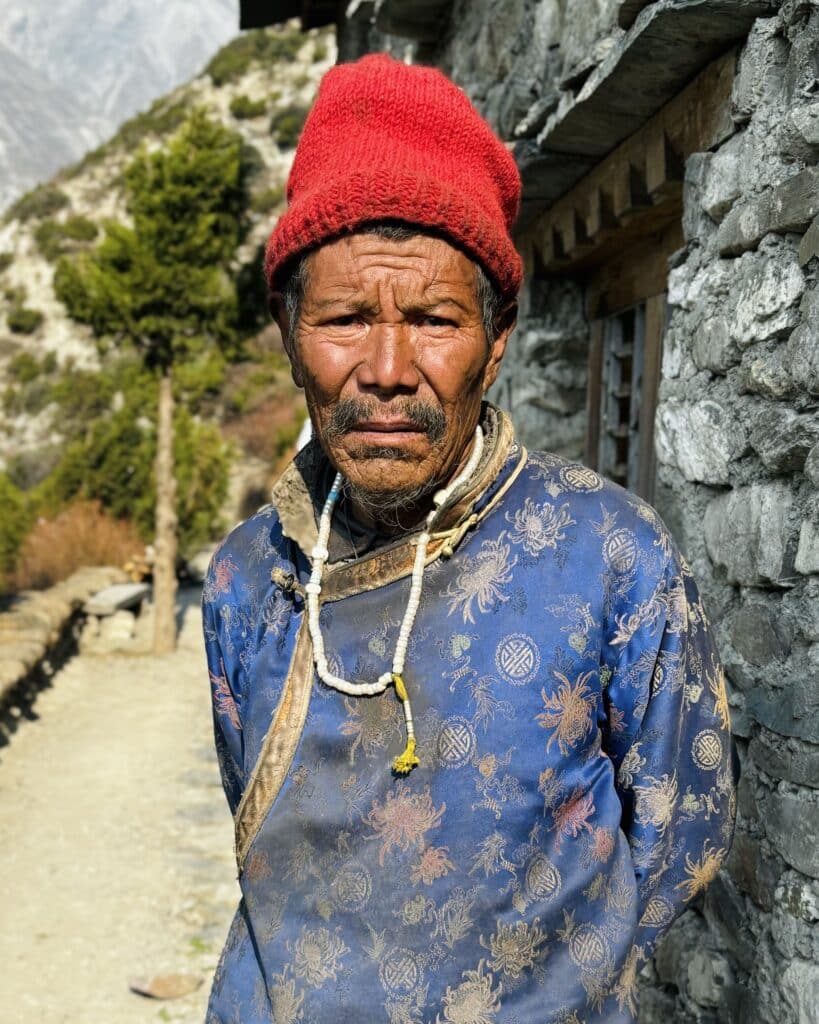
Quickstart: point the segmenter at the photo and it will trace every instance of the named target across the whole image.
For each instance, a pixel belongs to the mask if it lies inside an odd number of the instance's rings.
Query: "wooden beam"
[[[583,269],[603,257],[602,249],[616,233],[634,229],[634,237],[662,229],[671,220],[681,217],[684,158],[690,153],[711,148],[734,131],[730,114],[730,101],[737,54],[732,51],[711,64],[637,133],[612,152],[564,196],[538,217],[531,229],[533,233],[555,231],[561,240],[556,251],[559,255],[551,269]],[[586,241],[578,242],[578,232],[574,224],[575,210],[585,222]]]
[[[617,230],[618,224],[613,208],[613,199],[610,191],[602,186],[591,188],[588,198],[587,231],[589,237],[593,240],[595,244],[599,244]]]
[[[651,207],[651,202],[646,185],[644,166],[627,159],[615,167],[613,173],[613,212],[616,219],[621,223],[627,223],[633,218],[635,214]]]
[[[676,151],[667,133],[665,125],[657,123],[650,129],[646,142],[646,167],[645,182],[647,191],[653,201],[657,202],[671,194],[682,186],[684,175],[684,161]]]
[[[590,250],[593,246],[588,234],[586,220],[573,206],[565,209],[556,225],[562,244],[562,251],[567,260],[574,260],[580,255]]]

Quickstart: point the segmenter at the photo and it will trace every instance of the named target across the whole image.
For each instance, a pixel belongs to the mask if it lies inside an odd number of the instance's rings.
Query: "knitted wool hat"
[[[406,65],[382,53],[332,68],[324,77],[300,139],[287,186],[288,209],[277,222],[266,247],[265,272],[270,289],[279,285],[277,274],[296,254],[373,220],[396,219],[440,231],[479,261],[507,299],[516,296],[522,277],[522,265],[509,234],[519,208],[521,185],[516,162],[460,89],[435,68]]]

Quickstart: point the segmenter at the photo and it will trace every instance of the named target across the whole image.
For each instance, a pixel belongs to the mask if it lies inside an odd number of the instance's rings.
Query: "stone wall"
[[[713,152],[691,154],[686,162],[683,204],[684,249],[675,255],[668,279],[669,307],[655,435],[658,470],[656,505],[677,538],[698,580],[725,662],[742,773],[736,838],[729,863],[705,896],[672,927],[645,973],[641,1021],[687,1024],[815,1024],[819,1019],[819,503],[819,108],[819,5],[805,0],[766,4],[748,0],[703,0],[694,6],[706,37],[712,19],[742,32],[731,110],[735,131]],[[624,32],[639,15],[643,25],[661,7],[675,17],[685,0],[624,0],[458,0],[453,4],[417,4],[441,18],[440,42],[409,42],[382,34],[389,0],[360,4],[346,57],[366,49],[386,49],[441,66],[465,89],[524,162],[554,124],[598,82],[605,99],[604,68],[609,76],[628,41]],[[526,444],[576,456],[584,451],[587,331],[581,282],[545,276],[524,244],[527,272],[519,324],[496,395],[512,412]],[[711,34],[712,55],[727,50],[717,32]]]
[[[742,764],[737,832],[728,867],[715,882],[698,913],[678,922],[655,960],[655,975],[667,990],[645,999],[647,1018],[659,1020],[675,1006],[677,1020],[810,1024],[819,1020],[819,689],[819,268],[819,172],[815,167],[819,146],[819,7],[804,2],[785,3],[774,17],[757,20],[740,55],[731,106],[737,132],[714,153],[695,154],[687,161],[684,203],[685,254],[669,276],[669,317],[655,434],[662,499],[660,507],[689,554],[714,623],[731,690],[732,720]]]
[[[0,614],[0,713],[4,712],[9,702],[13,702],[18,690],[37,672],[49,673],[48,657],[59,647],[87,599],[97,592],[114,583],[126,581],[127,576],[121,569],[106,567],[89,567],[78,570],[67,579],[46,590],[40,591],[27,591],[7,602],[7,606]]]

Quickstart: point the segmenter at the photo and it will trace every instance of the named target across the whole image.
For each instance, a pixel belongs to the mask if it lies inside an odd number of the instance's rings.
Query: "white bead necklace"
[[[333,511],[341,492],[343,477],[341,473],[336,474],[320,518],[317,541],[311,552],[312,570],[309,582],[305,586],[309,630],[313,646],[315,667],[320,678],[327,685],[343,693],[354,696],[371,696],[383,693],[391,683],[395,686],[396,694],[402,702],[406,726],[407,742],[404,752],[394,759],[393,767],[397,774],[408,774],[419,762],[415,750],[416,744],[410,700],[402,676],[404,670],[409,640],[421,598],[427,548],[435,522],[453,494],[473,476],[482,456],[484,441],[482,429],[477,425],[472,452],[462,472],[445,488],[436,492],[433,498],[433,508],[427,516],[424,529],[418,537],[409,597],[396,644],[391,669],[383,673],[373,683],[353,683],[332,673],[329,668],[319,621],[320,609],[319,598],[324,567],[329,557],[328,545]]]

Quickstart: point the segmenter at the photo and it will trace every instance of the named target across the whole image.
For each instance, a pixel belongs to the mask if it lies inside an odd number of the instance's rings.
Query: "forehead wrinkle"
[[[350,290],[346,293],[327,297],[311,299],[309,305],[319,311],[329,308],[341,306],[355,312],[373,312],[378,310],[378,304],[356,296],[354,291]]]
[[[469,316],[480,315],[474,264],[470,259],[464,267],[455,251],[437,254],[439,258],[430,260],[426,252],[407,252],[407,245],[401,244],[402,251],[358,249],[353,239],[345,239],[339,245],[341,258],[317,272],[316,263],[324,263],[322,250],[310,254],[309,303],[317,312],[332,306],[343,306],[353,311],[365,311],[376,314],[390,306],[406,312],[427,312],[438,305],[451,304]],[[358,241],[369,240],[369,236],[358,236]],[[470,295],[462,295],[467,289]]]

